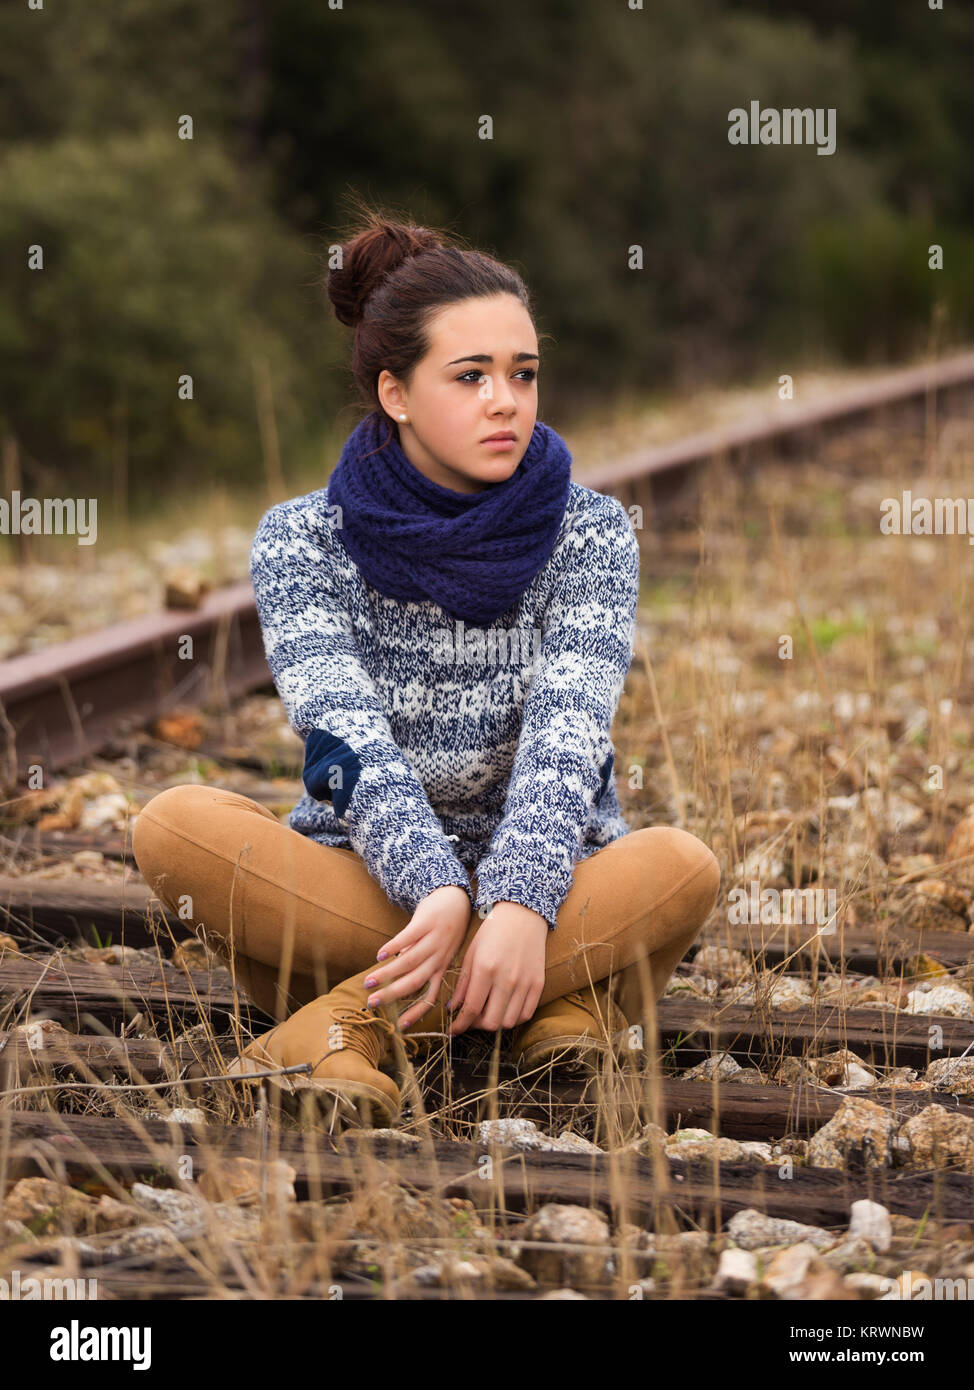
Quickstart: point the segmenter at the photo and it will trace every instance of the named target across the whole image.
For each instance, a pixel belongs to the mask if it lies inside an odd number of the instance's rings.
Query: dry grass
[[[746,475],[715,467],[706,476],[699,530],[646,535],[638,648],[614,728],[617,788],[630,825],[682,824],[715,848],[724,869],[723,893],[709,928],[713,942],[726,938],[729,890],[750,878],[780,891],[816,884],[837,892],[840,931],[898,917],[912,908],[916,882],[941,878],[968,895],[974,888],[974,866],[943,857],[951,830],[974,799],[971,567],[966,537],[880,536],[879,501],[906,488],[941,496],[967,496],[974,452],[974,423],[942,419],[935,437],[867,430],[841,439],[812,458]],[[326,1296],[339,1285],[384,1297],[421,1297],[408,1273],[440,1251],[485,1262],[481,1285],[460,1268],[447,1269],[435,1294],[461,1298],[514,1277],[502,1260],[513,1257],[545,1272],[542,1288],[568,1283],[602,1297],[689,1297],[709,1284],[720,1240],[677,1238],[695,1223],[662,1200],[675,1191],[666,1163],[653,1160],[658,1205],[649,1241],[624,1218],[632,1166],[624,1148],[645,1120],[660,1116],[660,1082],[679,1072],[679,1054],[649,1046],[640,1069],[604,1067],[580,1104],[565,1106],[541,1076],[534,1087],[498,1071],[507,1036],[472,1035],[440,1045],[404,1079],[403,1135],[470,1140],[480,1119],[515,1117],[531,1104],[545,1133],[569,1131],[604,1148],[612,1216],[605,1247],[525,1240],[522,1214],[508,1209],[499,1173],[520,1161],[516,1150],[484,1150],[496,1170],[468,1207],[388,1189],[398,1162],[363,1149],[356,1156],[357,1190],[334,1198],[312,1187],[297,1209],[261,1192],[246,1240],[224,1214],[209,1212],[205,1236],[187,1236],[164,1254],[134,1259],[134,1275],[202,1284],[211,1297]],[[117,1117],[150,1148],[168,1185],[176,1146],[158,1143],[146,1125],[149,1112],[202,1105],[208,1124],[253,1131],[256,1152],[273,1160],[285,1136],[299,1136],[310,1170],[336,1137],[257,1107],[253,1093],[219,1080],[191,1089],[184,1080],[135,1091],[89,1078],[89,1089],[12,1087],[0,1112],[0,1182],[10,1171],[9,1116],[25,1110]],[[842,963],[796,953],[762,979],[765,988],[786,977],[806,987],[814,1001],[848,1007],[862,984]],[[902,1224],[891,1252],[872,1264],[880,1272],[940,1268],[958,1253],[933,1221]],[[696,971],[691,961],[681,966],[666,992],[732,1003],[739,986]],[[215,1035],[202,998],[199,1025],[189,1032],[205,1062],[211,1046],[233,1051],[249,1036],[239,1016],[229,1037]],[[173,1043],[187,1031],[166,1011],[137,1024],[137,1034]],[[456,1095],[452,1078],[460,1063],[487,1076],[481,1094]],[[37,1153],[35,1162],[56,1181],[67,1174],[57,1153]],[[103,1169],[98,1190],[131,1203],[127,1187]],[[16,1241],[0,1254],[0,1266],[37,1259]],[[902,972],[876,987],[902,991],[913,982]],[[946,976],[970,993],[969,972],[954,967]],[[782,928],[754,924],[755,946]],[[793,1133],[767,1137],[799,1155]],[[531,1265],[531,1250],[562,1262]],[[711,1082],[718,1107],[730,1084]],[[27,999],[18,1001],[16,1020],[31,1017]],[[613,1262],[591,1280],[593,1258]],[[790,660],[778,656],[785,637],[794,643]],[[943,769],[942,787],[929,785],[933,767]],[[59,1259],[66,1269],[76,1257],[67,1244]],[[784,1058],[763,1061],[767,1080]],[[971,925],[954,912],[958,934]],[[434,1174],[438,1157],[423,1149]],[[720,1168],[711,1168],[719,1199]]]

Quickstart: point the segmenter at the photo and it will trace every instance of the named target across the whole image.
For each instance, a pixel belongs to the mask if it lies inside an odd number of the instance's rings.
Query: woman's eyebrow
[[[494,359],[491,355],[485,354],[472,354],[449,362],[445,365],[455,365],[466,361],[492,364]],[[512,361],[519,362],[531,360],[540,360],[538,353],[520,352],[513,354]]]

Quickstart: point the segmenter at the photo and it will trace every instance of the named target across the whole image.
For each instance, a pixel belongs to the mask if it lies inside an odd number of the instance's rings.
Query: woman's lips
[[[483,446],[495,452],[507,452],[512,451],[516,443],[516,440],[509,438],[498,439],[492,438],[483,441]]]

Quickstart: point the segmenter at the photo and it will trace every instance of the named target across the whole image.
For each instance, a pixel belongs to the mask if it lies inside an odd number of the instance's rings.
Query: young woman
[[[639,579],[638,542],[622,503],[570,480],[570,454],[557,432],[537,419],[539,355],[528,290],[514,270],[429,230],[369,214],[326,279],[338,320],[354,328],[353,371],[369,411],[351,434],[326,487],[269,508],[255,532],[251,569],[267,660],[290,723],[305,742],[304,794],[285,823],[244,795],[200,785],[170,787],[148,802],[135,823],[133,853],[152,890],[175,912],[189,901],[195,927],[232,962],[244,989],[279,1023],[248,1046],[235,1067],[242,1075],[310,1063],[309,1085],[366,1120],[385,1124],[399,1114],[399,1087],[381,1069],[397,1029],[415,1053],[419,1039],[405,1031],[421,1019],[427,1034],[514,1028],[513,1055],[522,1065],[629,1041],[627,1027],[643,1018],[644,984],[656,999],[715,905],[721,874],[712,850],[685,830],[660,826],[632,831],[622,817],[614,785],[610,729],[632,657]]]

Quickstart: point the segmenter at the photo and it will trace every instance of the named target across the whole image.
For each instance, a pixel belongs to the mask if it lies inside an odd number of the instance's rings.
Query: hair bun
[[[326,290],[339,321],[347,326],[354,327],[362,320],[366,302],[375,289],[409,258],[444,245],[439,232],[424,227],[392,221],[377,215],[369,218],[369,224],[342,246],[342,268],[332,268],[327,275]]]

